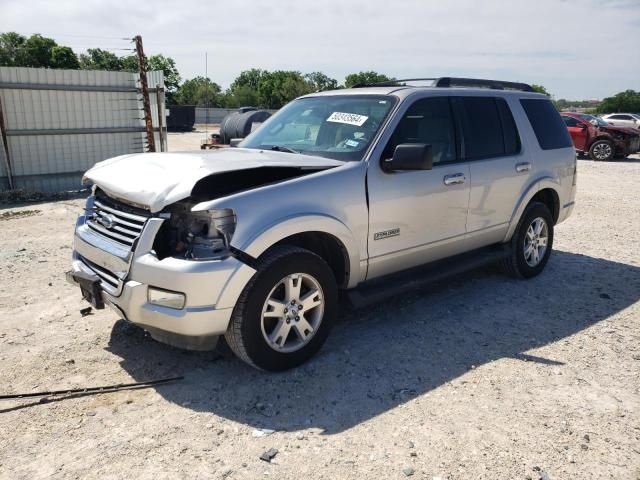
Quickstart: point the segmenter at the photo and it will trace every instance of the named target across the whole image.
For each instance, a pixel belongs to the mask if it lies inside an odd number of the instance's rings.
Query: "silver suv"
[[[125,319],[146,329],[158,341],[190,349],[212,349],[221,334],[239,358],[263,370],[283,370],[300,364],[315,354],[326,340],[343,291],[357,305],[392,294],[419,279],[439,278],[444,271],[458,271],[495,260],[513,277],[530,278],[543,271],[551,252],[555,225],[571,215],[576,189],[576,154],[563,121],[548,98],[524,84],[470,79],[440,78],[423,87],[407,81],[311,94],[292,101],[234,148],[205,152],[136,154],[118,157],[96,164],[84,177],[95,186],[75,229],[73,268],[66,277],[81,288],[82,296],[99,309],[107,304]]]

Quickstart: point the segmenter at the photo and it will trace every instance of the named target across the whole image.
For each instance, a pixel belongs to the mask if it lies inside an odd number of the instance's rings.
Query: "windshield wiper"
[[[299,154],[300,152],[298,151],[282,145],[273,145],[271,148],[271,150],[276,151]]]

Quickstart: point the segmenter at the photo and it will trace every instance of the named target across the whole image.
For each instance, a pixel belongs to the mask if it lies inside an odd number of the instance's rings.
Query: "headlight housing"
[[[192,205],[185,203],[180,203],[170,207],[168,218],[156,238],[154,249],[160,258],[168,256],[198,261],[217,260],[228,256],[231,241],[236,225],[236,217],[232,209],[227,208],[205,211],[191,212]]]

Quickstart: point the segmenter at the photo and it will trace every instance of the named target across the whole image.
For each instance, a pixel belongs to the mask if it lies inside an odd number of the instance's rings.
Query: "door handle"
[[[449,186],[452,185],[461,184],[465,182],[466,178],[464,174],[462,173],[456,173],[458,174],[453,174],[445,175],[443,180],[445,185]]]
[[[525,163],[519,163],[515,165],[516,172],[520,173],[522,172],[526,172],[531,170],[531,163],[527,162],[523,162]]]

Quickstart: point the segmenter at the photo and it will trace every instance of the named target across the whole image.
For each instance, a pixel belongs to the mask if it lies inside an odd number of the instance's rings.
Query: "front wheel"
[[[257,368],[273,371],[285,370],[302,364],[314,355],[323,345],[328,335],[337,306],[337,284],[331,268],[322,258],[310,251],[297,247],[284,245],[273,248],[260,259],[256,273],[244,289],[236,305],[225,337],[230,347],[239,358]]]
[[[599,161],[608,161],[612,159],[614,155],[614,148],[611,142],[607,140],[598,140],[592,144],[589,150],[589,155],[592,160]]]
[[[510,255],[501,261],[501,269],[507,274],[516,278],[531,278],[541,273],[547,263],[552,250],[554,232],[553,227],[553,221],[550,211],[544,203],[534,202],[528,205],[512,238]]]

